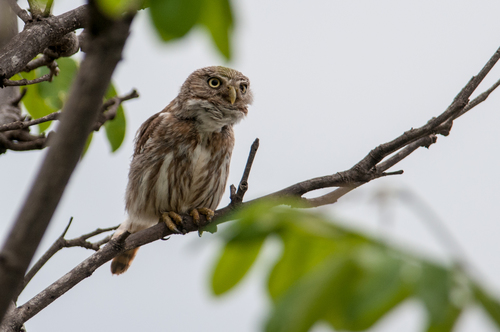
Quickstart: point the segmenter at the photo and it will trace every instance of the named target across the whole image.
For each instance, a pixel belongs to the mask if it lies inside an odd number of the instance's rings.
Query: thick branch
[[[15,223],[0,254],[0,318],[3,316],[23,277],[37,247],[46,229],[68,181],[81,155],[87,138],[97,117],[103,97],[108,87],[111,76],[117,64],[121,58],[121,53],[128,35],[131,21],[130,17],[117,21],[111,21],[101,15],[94,9],[90,20],[91,40],[88,51],[74,82],[61,116],[61,122],[51,148],[48,152],[35,181]],[[69,18],[67,13],[61,21]],[[0,64],[6,59],[1,56]],[[65,25],[55,22],[56,26]],[[6,54],[10,53],[7,47]],[[71,31],[75,28],[73,23]],[[0,65],[1,70],[6,69]],[[26,62],[20,66],[25,66]]]
[[[22,32],[17,35],[6,45],[0,51],[0,79],[9,78],[15,74],[23,70],[28,63],[38,54],[43,52],[46,48],[57,43],[62,37],[71,32],[84,26],[88,7],[84,5],[59,16],[55,16],[41,19],[27,24]]]

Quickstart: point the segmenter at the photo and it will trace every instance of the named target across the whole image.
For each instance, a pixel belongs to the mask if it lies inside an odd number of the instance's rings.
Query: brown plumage
[[[138,130],[133,158],[129,173],[129,180],[126,193],[126,208],[129,218],[119,226],[114,237],[126,231],[133,233],[157,224],[163,212],[188,213],[195,209],[207,208],[213,210],[217,207],[224,192],[229,171],[229,164],[234,143],[233,125],[242,119],[247,113],[247,107],[252,101],[249,79],[237,71],[223,67],[206,67],[193,72],[182,85],[179,95],[162,111],[150,117]],[[111,269],[112,274],[120,274],[126,271],[139,248],[123,253],[112,260]]]

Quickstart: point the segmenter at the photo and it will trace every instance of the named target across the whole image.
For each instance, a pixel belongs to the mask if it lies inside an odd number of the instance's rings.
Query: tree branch
[[[27,11],[20,8],[16,0],[7,0],[7,1],[10,6],[12,10],[24,23],[28,23],[31,19],[30,15],[27,12]]]
[[[257,201],[274,199],[277,205],[282,203],[282,198],[301,198],[312,206],[316,206],[333,203],[340,197],[369,181],[388,175],[403,173],[399,171],[387,173],[386,171],[408,156],[421,146],[428,147],[436,142],[436,135],[449,133],[453,120],[478,104],[468,103],[470,96],[500,57],[500,48],[478,74],[470,80],[455,98],[448,108],[439,116],[430,120],[420,128],[412,129],[391,141],[380,145],[371,151],[359,162],[347,171],[303,181],[271,194],[245,203],[238,202],[236,198],[236,187],[232,191],[234,200],[227,206],[216,211],[212,223],[216,224],[229,220],[236,206],[240,208],[252,204]],[[154,226],[129,236],[127,232],[112,240],[97,252],[93,254],[61,278],[21,306],[13,311],[17,326],[28,320],[81,281],[91,275],[99,267],[120,253],[146,244],[172,234],[163,222]],[[191,216],[182,215],[182,228],[188,232],[195,231],[208,224],[205,217],[201,215],[199,225],[194,223]],[[316,198],[306,199],[302,197],[306,192],[329,187],[340,187],[330,193]],[[251,150],[246,169],[240,185],[246,183],[255,152]],[[486,92],[485,99],[499,84],[496,84]],[[243,186],[242,192],[246,191]]]
[[[87,240],[92,237],[97,235],[117,229],[118,226],[103,229],[99,228],[92,232],[70,240],[65,239],[66,234],[70,227],[73,219],[72,216],[67,226],[61,235],[32,267],[25,276],[22,284],[15,297],[19,296],[26,286],[38,272],[48,261],[51,258],[59,251],[64,248],[76,247],[80,247],[97,251],[100,247],[111,239],[110,235],[94,243],[88,242]]]
[[[81,155],[87,138],[97,117],[103,97],[108,87],[111,76],[117,64],[121,59],[121,54],[128,35],[132,17],[128,16],[116,21],[112,21],[100,14],[92,4],[89,8],[91,12],[90,19],[91,43],[73,84],[61,116],[61,122],[51,148],[48,151],[44,161],[3,248],[0,253],[0,316],[4,316],[10,302],[23,279],[25,272],[58,204],[67,183]],[[85,11],[86,7],[72,11],[73,18],[71,20],[66,13],[58,17],[54,23],[65,34],[69,25],[72,32],[76,27],[75,11]],[[5,54],[0,57],[0,70],[4,76],[8,75],[8,70],[14,71],[18,68],[23,68],[29,60],[6,67],[2,65],[5,61],[5,56],[12,53],[7,46],[4,50]],[[47,36],[42,38],[48,45],[50,40]],[[15,42],[12,47],[20,49]],[[38,46],[44,44],[37,39]],[[67,25],[60,22],[74,22]],[[32,58],[33,53],[24,59]],[[30,31],[29,27],[22,32]],[[47,32],[39,31],[46,36]]]
[[[230,205],[235,206],[241,203],[245,194],[248,189],[248,180],[251,168],[256,154],[259,146],[259,140],[257,137],[252,144],[245,168],[237,190],[234,185],[230,185],[230,197],[231,201]]]
[[[88,6],[85,5],[58,16],[54,16],[27,23],[24,30],[11,39],[11,41],[0,50],[0,78],[2,82],[4,78],[9,78],[22,71],[31,60],[38,54],[43,52],[47,47],[57,44],[67,34],[77,29],[83,28],[87,14]]]

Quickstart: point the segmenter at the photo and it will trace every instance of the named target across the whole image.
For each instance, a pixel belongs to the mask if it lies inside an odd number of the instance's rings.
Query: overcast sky
[[[205,30],[196,29],[180,41],[163,45],[153,32],[145,11],[137,16],[121,62],[112,78],[121,94],[137,88],[142,98],[126,103],[127,133],[125,143],[116,154],[111,154],[103,133],[95,134],[92,146],[74,174],[37,254],[41,255],[63,230],[72,215],[75,219],[67,236],[75,237],[98,228],[118,225],[124,218],[124,194],[135,132],[143,121],[166,106],[176,95],[185,78],[195,69],[211,65],[226,65],[239,70],[250,78],[255,100],[246,119],[235,127],[236,139],[229,183],[238,183],[252,142],[257,136],[262,141],[252,171],[247,199],[258,197],[303,180],[348,169],[379,144],[390,140],[412,127],[418,127],[443,111],[472,76],[477,73],[500,45],[500,2],[488,0],[421,1],[289,1],[246,0],[233,2],[236,25],[233,42],[234,59],[228,64],[218,55]],[[500,294],[500,265],[498,260],[500,160],[499,154],[500,94],[499,90],[486,102],[455,122],[450,137],[442,137],[428,150],[420,149],[393,169],[404,169],[404,175],[379,179],[354,191],[336,204],[321,210],[341,222],[436,260],[449,262],[451,254],[416,215],[397,200],[385,212],[392,222],[381,223],[377,193],[402,190],[414,193],[429,205],[464,249],[477,274],[496,294]],[[141,248],[130,270],[122,276],[111,276],[108,263],[27,323],[27,331],[87,331],[91,330],[130,331],[260,331],[269,305],[264,289],[267,269],[279,252],[278,243],[268,243],[257,265],[237,288],[221,298],[213,298],[209,288],[210,272],[221,243],[216,235],[205,234],[200,240],[195,233],[184,236],[174,236],[167,242],[159,241]],[[0,157],[0,207],[3,216],[0,225],[0,236],[4,237],[17,213],[45,152],[10,152]],[[86,249],[74,248],[58,253],[34,279],[20,298],[20,305],[62,275],[90,254]],[[425,323],[424,311],[417,302],[406,302],[376,325],[371,331],[420,331]],[[461,317],[457,331],[497,331],[480,309],[471,308]],[[500,77],[500,67],[494,69],[477,91],[483,91]],[[74,8],[76,1],[56,2],[55,15]],[[229,202],[227,191],[220,206]],[[320,325],[315,331],[325,331]]]

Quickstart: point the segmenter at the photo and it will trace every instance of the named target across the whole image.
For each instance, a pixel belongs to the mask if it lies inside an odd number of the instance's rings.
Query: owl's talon
[[[210,209],[206,208],[199,208],[197,209],[193,209],[190,214],[193,218],[194,225],[195,224],[198,228],[198,233],[199,237],[201,237],[203,232],[200,227],[200,214],[201,214],[205,215],[206,219],[210,222],[214,215],[214,211]]]
[[[207,221],[211,221],[211,219],[215,216],[214,211],[208,208],[200,208],[196,209],[198,213],[205,215]]]
[[[164,223],[165,221],[166,227],[174,233],[179,234],[185,234],[179,230],[172,220],[173,219],[177,221],[179,220],[174,218],[171,218],[171,213],[169,212],[165,212],[161,214],[161,218]],[[177,216],[180,218],[180,217],[178,214]],[[182,222],[182,217],[181,220]]]
[[[190,214],[192,216],[194,224],[199,228],[200,217],[199,213],[197,209],[193,209]]]

